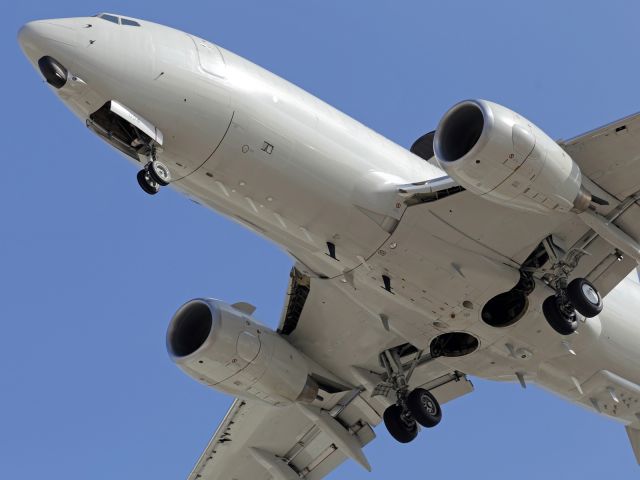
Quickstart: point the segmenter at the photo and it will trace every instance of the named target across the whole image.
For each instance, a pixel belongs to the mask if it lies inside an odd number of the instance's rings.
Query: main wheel
[[[558,297],[553,295],[544,300],[542,308],[545,318],[551,327],[557,332],[562,335],[570,335],[577,329],[578,325],[577,317],[575,311],[569,315],[563,311],[560,305]]]
[[[408,396],[407,401],[407,405],[414,419],[421,425],[428,428],[436,426],[442,420],[442,412],[438,402],[429,391],[421,388],[415,388]]]
[[[603,310],[603,301],[597,289],[587,280],[583,278],[576,278],[567,285],[567,296],[578,312],[588,318],[598,315]]]
[[[137,179],[138,183],[143,190],[149,195],[153,195],[157,194],[160,188],[158,184],[151,179],[149,173],[144,169],[139,171],[137,175]]]
[[[161,186],[167,186],[171,181],[171,175],[169,170],[167,166],[161,162],[157,160],[153,160],[148,164],[147,168],[151,179]]]
[[[418,427],[415,420],[407,418],[403,413],[403,409],[398,405],[391,405],[383,412],[383,420],[388,431],[395,440],[401,443],[408,443],[416,438],[418,431]]]

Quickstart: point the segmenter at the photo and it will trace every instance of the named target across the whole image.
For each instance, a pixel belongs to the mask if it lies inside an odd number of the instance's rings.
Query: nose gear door
[[[87,121],[87,127],[93,131],[114,147],[138,162],[144,162],[156,148],[161,148],[164,140],[163,133],[153,124],[126,106],[114,100],[109,100],[100,109],[90,115]]]

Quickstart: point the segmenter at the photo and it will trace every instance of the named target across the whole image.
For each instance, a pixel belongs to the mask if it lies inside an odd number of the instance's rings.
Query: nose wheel
[[[158,160],[152,160],[141,170],[137,173],[137,181],[141,188],[149,195],[154,195],[158,193],[161,186],[167,186],[171,181],[171,175],[167,166]]]
[[[171,180],[171,175],[169,170],[167,166],[163,163],[158,160],[153,160],[147,164],[146,168],[152,180],[161,186],[168,186]]]
[[[145,169],[141,169],[137,174],[137,179],[138,183],[144,192],[150,195],[154,195],[158,193],[161,187],[155,181],[151,179],[149,172]]]

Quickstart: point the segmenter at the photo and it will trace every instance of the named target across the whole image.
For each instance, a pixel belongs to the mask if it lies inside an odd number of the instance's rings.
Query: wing
[[[621,200],[633,195],[640,190],[640,112],[563,142],[559,143],[579,165],[583,173],[611,195]]]
[[[388,320],[350,297],[339,281],[309,278],[294,267],[278,332],[310,359],[349,385],[320,378],[321,398],[310,406],[273,407],[256,402],[236,400],[194,468],[189,480],[268,480],[321,479],[349,457],[369,469],[362,447],[375,438],[373,427],[380,423],[385,409],[392,401],[384,395],[370,395],[384,378],[377,353],[395,346],[401,353],[406,342],[389,327]],[[637,266],[633,259],[624,257],[608,242],[594,233],[576,216],[530,214],[483,201],[444,178],[432,184],[413,185],[399,191],[409,205],[397,229],[387,241],[406,246],[407,250],[420,251],[428,240],[432,248],[449,249],[452,256],[476,256],[495,261],[485,266],[501,264],[518,268],[533,258],[542,241],[551,234],[554,244],[567,255],[579,255],[580,261],[572,274],[589,278],[605,295]],[[640,210],[635,197],[640,188],[640,115],[634,115],[560,144],[580,166],[591,187],[610,203],[598,211],[633,238],[640,238]],[[442,404],[472,391],[473,387],[463,374],[433,359],[424,363],[418,363],[420,353],[407,348],[401,360],[418,364],[411,378],[411,387],[422,386],[430,390]],[[432,338],[437,332],[420,317],[416,321],[416,337]],[[435,289],[442,278],[428,277],[428,268],[420,283]],[[391,246],[384,259],[391,264],[396,254]],[[349,274],[341,280],[350,282]]]
[[[550,236],[561,257],[567,261],[580,260],[571,275],[589,278],[604,296],[637,266],[634,259],[621,253],[616,247],[590,229],[581,219],[574,215],[542,215],[523,212],[483,200],[468,191],[455,191],[449,182],[438,179],[432,184],[412,185],[400,190],[410,207],[405,213],[398,229],[389,241],[406,245],[412,235],[418,243],[426,235],[437,238],[447,244],[459,247],[467,252],[518,268],[529,262],[540,261],[541,241]],[[588,189],[607,201],[609,205],[600,205],[597,210],[600,215],[632,239],[640,239],[640,208],[636,202],[640,196],[640,114],[635,114],[569,140],[558,142],[581,168],[584,182]],[[537,265],[540,271],[544,272],[545,265]],[[404,229],[407,233],[406,237],[400,232]]]
[[[386,329],[382,321],[372,322],[371,314],[359,307],[331,281],[309,278],[293,268],[279,332],[313,361],[317,362],[350,385],[343,385],[319,377],[322,399],[309,406],[301,405],[278,407],[236,399],[190,475],[189,480],[265,480],[322,479],[349,457],[368,469],[370,467],[361,448],[375,438],[373,427],[381,422],[382,414],[391,401],[384,395],[372,397],[371,392],[382,377],[382,370],[378,363],[378,353],[388,347],[400,345],[405,342]],[[411,378],[412,386],[425,386],[442,404],[473,390],[472,385],[461,372],[455,372],[434,360],[416,368]],[[407,359],[415,358],[415,352],[407,352]]]
[[[349,406],[349,411],[340,411],[340,418],[336,419],[325,413],[324,422],[337,422],[336,428],[341,428],[345,436],[349,435],[347,444],[343,444],[331,434],[328,427],[326,431],[318,425],[324,425],[313,415],[324,415],[318,410],[305,411],[295,405],[279,408],[256,402],[249,402],[236,399],[197,463],[188,479],[225,480],[231,479],[242,480],[290,480],[302,478],[319,479],[323,477],[345,460],[350,455],[354,455],[364,465],[368,467],[360,448],[375,437],[367,422],[369,409],[363,402],[354,401]],[[351,436],[340,422],[358,417],[354,424]]]

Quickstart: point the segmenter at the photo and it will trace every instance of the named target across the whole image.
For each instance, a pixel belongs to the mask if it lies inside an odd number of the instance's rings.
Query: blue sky
[[[163,339],[170,316],[181,303],[198,295],[256,304],[258,319],[275,327],[282,307],[291,262],[279,249],[238,226],[168,190],[150,198],[137,187],[134,168],[95,137],[57,100],[23,57],[16,42],[16,30],[27,20],[113,11],[166,24],[205,37],[281,75],[404,146],[432,128],[450,105],[464,98],[481,97],[502,103],[530,118],[555,138],[567,138],[640,109],[637,21],[640,4],[634,1],[467,1],[445,2],[368,0],[181,2],[62,0],[54,2],[21,1],[5,6],[0,45],[3,60],[2,183],[0,190],[0,315],[3,341],[0,350],[0,478],[131,479],[184,479],[232,400],[189,379],[169,361]],[[375,470],[369,475],[349,461],[329,477],[373,480],[408,476],[446,478],[536,479],[541,478],[630,478],[638,473],[623,427],[567,403],[539,389],[475,380],[476,392],[445,406],[443,423],[408,446],[396,444],[380,426],[377,440],[365,449]]]

